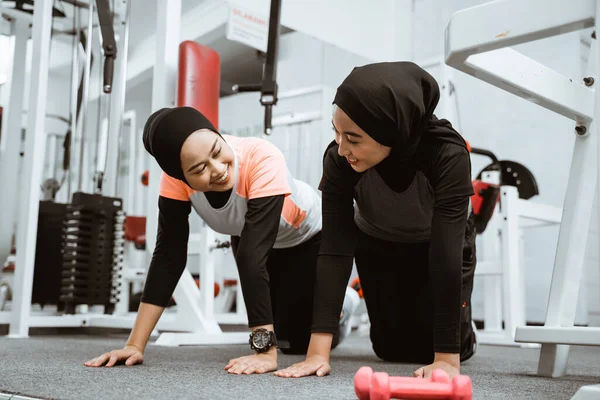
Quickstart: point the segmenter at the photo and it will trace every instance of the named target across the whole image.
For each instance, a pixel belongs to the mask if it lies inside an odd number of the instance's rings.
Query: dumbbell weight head
[[[355,375],[354,382],[354,390],[359,400],[370,400],[370,393],[373,371],[369,366],[364,366],[359,369]]]
[[[452,380],[452,390],[453,400],[472,400],[472,382],[469,376],[463,375],[456,375]]]
[[[390,400],[391,396],[390,379],[389,374],[382,372],[376,372],[372,374],[372,379],[370,395],[370,400]]]

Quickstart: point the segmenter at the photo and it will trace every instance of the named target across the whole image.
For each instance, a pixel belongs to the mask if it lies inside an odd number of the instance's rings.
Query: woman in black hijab
[[[124,348],[105,353],[85,363],[88,367],[112,366],[120,360],[131,366],[141,363],[150,336],[171,298],[186,266],[189,237],[189,216],[192,210],[214,231],[231,236],[231,245],[238,270],[251,333],[249,346],[252,354],[230,360],[224,369],[231,374],[265,373],[277,369],[277,348],[287,354],[305,354],[311,337],[312,303],[322,223],[320,197],[314,188],[293,177],[280,150],[267,140],[256,138],[244,138],[221,134],[202,113],[191,107],[162,108],[152,114],[145,125],[143,135],[144,146],[162,169],[158,202],[158,226],[155,249],[153,253],[134,325]],[[349,318],[358,299],[356,292],[349,287],[343,315],[338,315],[338,328],[334,348],[349,332]]]
[[[414,372],[415,376],[429,377],[434,369],[442,368],[451,376],[460,373],[460,363],[474,355],[476,344],[471,318],[471,296],[475,266],[475,233],[469,207],[472,192],[470,159],[465,141],[446,120],[438,120],[433,113],[440,95],[436,80],[416,64],[408,62],[373,63],[355,68],[339,87],[334,100],[333,125],[335,139],[325,151],[321,184],[323,217],[322,243],[318,261],[311,340],[306,360],[275,374],[285,377],[296,377],[315,374],[321,376],[330,372],[329,358],[331,338],[335,328],[335,316],[339,315],[346,286],[355,260],[371,325],[370,336],[374,352],[383,360],[425,365]]]

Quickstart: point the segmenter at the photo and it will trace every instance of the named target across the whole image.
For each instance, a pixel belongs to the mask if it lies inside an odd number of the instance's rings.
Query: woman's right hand
[[[99,356],[84,363],[85,367],[99,367],[106,363],[106,367],[111,367],[120,361],[125,361],[125,366],[130,366],[143,363],[143,353],[136,346],[126,345],[123,349],[110,351]]]

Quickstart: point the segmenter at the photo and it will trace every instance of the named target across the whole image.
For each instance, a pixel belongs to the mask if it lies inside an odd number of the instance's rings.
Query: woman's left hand
[[[255,354],[230,360],[224,369],[230,374],[260,374],[276,370],[277,368],[277,354],[274,352],[267,352],[269,353]]]
[[[435,369],[441,369],[445,371],[451,379],[455,376],[460,374],[460,370],[454,366],[450,363],[443,361],[436,361],[429,365],[420,368],[413,372],[413,376],[415,377],[430,378],[432,374]]]
[[[294,364],[286,369],[280,370],[275,372],[274,375],[286,378],[298,378],[312,375],[323,376],[328,375],[331,371],[331,367],[328,360],[324,357],[316,355],[309,356],[302,362]]]

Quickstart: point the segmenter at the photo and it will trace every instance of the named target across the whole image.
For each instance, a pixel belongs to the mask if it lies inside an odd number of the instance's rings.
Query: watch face
[[[259,332],[258,332],[253,336],[252,341],[253,345],[258,348],[265,348],[269,343],[269,336],[267,333]]]

